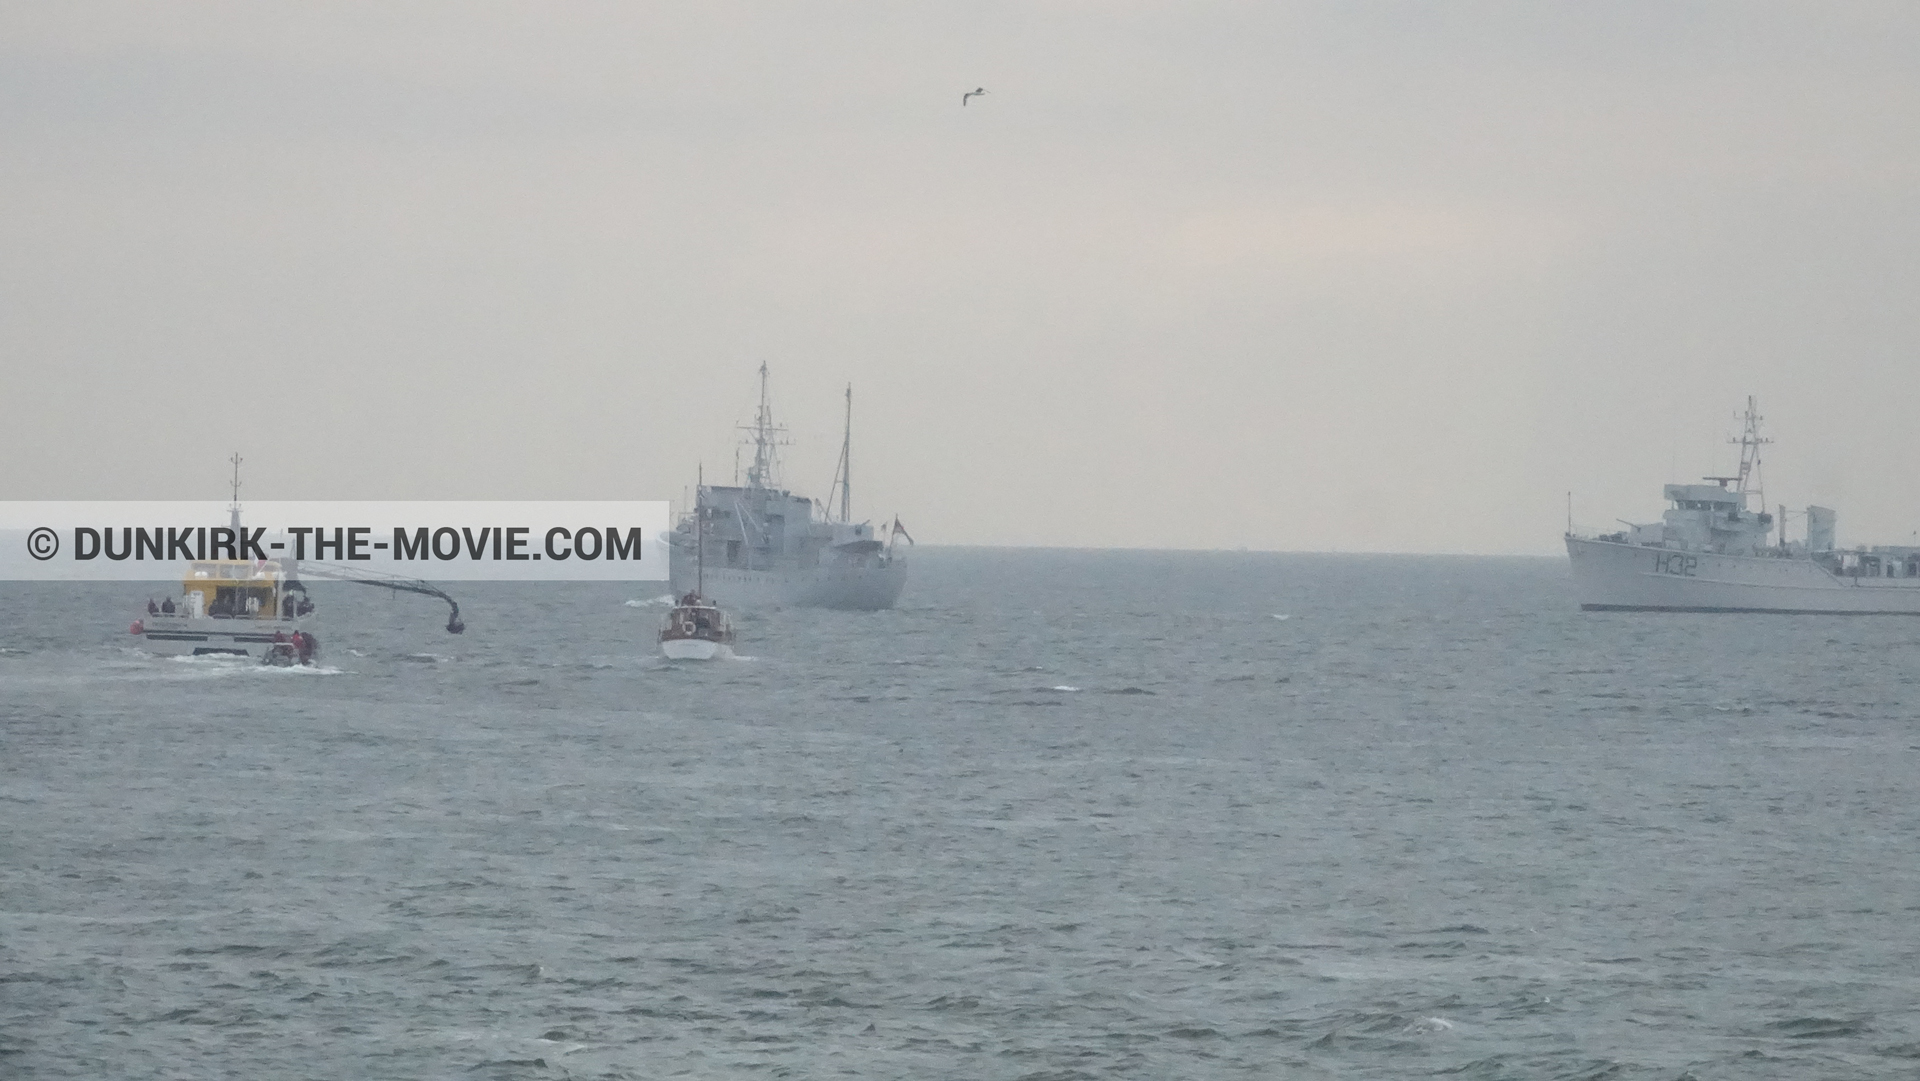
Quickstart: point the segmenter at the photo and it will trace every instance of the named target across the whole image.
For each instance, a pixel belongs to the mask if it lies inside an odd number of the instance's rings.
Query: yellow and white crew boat
[[[303,584],[286,576],[279,561],[213,561],[190,562],[178,595],[149,601],[146,614],[130,627],[150,651],[167,655],[194,656],[237,656],[268,660],[288,652],[275,646],[314,638],[301,624],[314,608]]]
[[[349,582],[435,597],[450,605],[447,633],[458,635],[466,630],[456,600],[429,582],[359,567],[288,559],[282,560],[202,560],[190,562],[177,596],[148,600],[146,614],[129,627],[153,653],[183,656],[242,656],[279,666],[313,664],[318,652],[318,639],[303,625],[316,608],[300,578],[302,573],[315,578]],[[233,464],[231,527],[237,534],[241,528],[239,457],[237,451],[230,460]]]

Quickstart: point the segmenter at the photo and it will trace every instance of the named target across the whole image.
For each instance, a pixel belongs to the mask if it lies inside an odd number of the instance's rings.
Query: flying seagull
[[[978,88],[973,91],[964,93],[962,100],[963,107],[967,105],[970,97],[984,95],[988,92],[983,88]]]

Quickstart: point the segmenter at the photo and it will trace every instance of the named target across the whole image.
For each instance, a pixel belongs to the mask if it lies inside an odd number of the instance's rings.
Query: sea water
[[[470,631],[452,638],[436,601],[317,582],[325,622],[318,670],[151,657],[131,647],[144,586],[0,586],[0,1076],[27,1078],[1580,1078],[1912,1078],[1920,1069],[1920,735],[1914,718],[1920,623],[1905,619],[1580,613],[1562,560],[922,549],[897,611],[741,613],[735,661],[700,664],[658,659],[659,587],[589,584],[456,587]]]

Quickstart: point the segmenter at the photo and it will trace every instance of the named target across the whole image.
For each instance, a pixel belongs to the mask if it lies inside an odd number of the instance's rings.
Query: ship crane
[[[426,581],[369,569],[294,559],[284,562],[288,573],[284,588],[299,591],[304,597],[306,590],[297,577],[302,571],[316,578],[378,586],[397,592],[409,592],[440,598],[450,606],[450,615],[445,629],[452,634],[462,634],[466,628],[460,617],[458,604],[451,596]],[[233,466],[231,485],[232,501],[229,508],[231,528],[238,533],[241,528],[240,469],[243,459],[237,451],[229,459]],[[312,611],[311,600],[302,602],[300,615]]]
[[[397,592],[415,593],[438,598],[446,602],[450,608],[450,616],[445,629],[452,634],[462,634],[466,628],[461,618],[458,604],[451,596],[429,582],[365,568],[350,567],[336,564],[301,561],[298,565],[300,573],[320,579],[349,582],[385,588]]]

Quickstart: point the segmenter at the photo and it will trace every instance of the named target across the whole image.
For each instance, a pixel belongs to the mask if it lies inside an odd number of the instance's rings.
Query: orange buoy
[[[144,633],[143,621],[137,619],[130,625],[130,634],[140,635]]]

